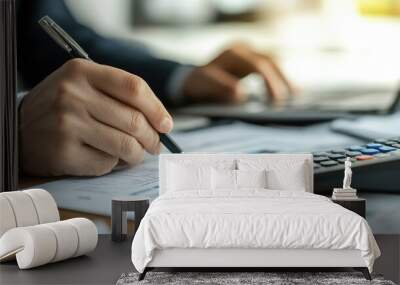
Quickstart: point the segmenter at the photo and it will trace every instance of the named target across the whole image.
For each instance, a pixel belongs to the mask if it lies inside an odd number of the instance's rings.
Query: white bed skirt
[[[367,266],[361,255],[360,250],[341,250],[319,249],[217,249],[205,249],[187,248],[183,249],[179,248],[170,248],[172,249],[155,250],[153,258],[147,267],[365,267]]]

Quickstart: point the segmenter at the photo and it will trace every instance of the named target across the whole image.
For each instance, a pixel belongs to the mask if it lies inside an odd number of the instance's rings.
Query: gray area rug
[[[373,275],[373,281],[366,280],[360,272],[320,272],[316,273],[310,272],[281,272],[277,273],[273,272],[148,272],[144,280],[138,281],[138,273],[134,273],[122,274],[116,285],[132,285],[141,284],[139,285],[154,284],[160,285],[167,284],[175,285],[194,284],[233,285],[260,284],[275,285],[280,284],[284,285],[299,284],[318,284],[336,285],[357,284],[395,285],[395,283],[383,279],[383,277],[378,275]]]

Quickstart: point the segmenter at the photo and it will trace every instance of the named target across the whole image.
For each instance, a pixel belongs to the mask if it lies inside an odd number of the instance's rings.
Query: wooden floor
[[[110,235],[101,235],[96,250],[88,255],[44,266],[29,270],[19,270],[15,262],[8,262],[0,265],[0,276],[1,284],[33,284],[115,284],[122,273],[133,272],[134,268],[131,262],[130,253],[131,243],[130,239],[120,243],[112,242]],[[377,235],[376,239],[382,252],[382,257],[377,260],[374,267],[374,272],[384,275],[385,279],[391,280],[398,284],[400,280],[400,235]],[[347,271],[352,269],[346,268],[330,268],[322,271]],[[297,269],[292,268],[272,269],[270,270],[293,271]],[[320,271],[316,268],[299,269],[297,270],[311,271]]]

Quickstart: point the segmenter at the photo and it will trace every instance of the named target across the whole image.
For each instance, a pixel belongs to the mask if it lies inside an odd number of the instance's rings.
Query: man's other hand
[[[247,100],[247,95],[239,83],[240,79],[251,73],[258,73],[263,79],[269,95],[276,100],[287,98],[287,95],[295,93],[295,90],[279,68],[274,62],[272,58],[264,54],[258,53],[246,45],[242,44],[237,44],[223,52],[208,64],[194,69],[185,80],[183,88],[184,95],[193,101],[211,101],[225,103],[239,103]]]
[[[59,175],[98,176],[109,172],[121,161],[131,165],[139,164],[143,159],[145,151],[154,154],[160,153],[160,144],[158,132],[167,133],[173,128],[172,118],[144,80],[136,76],[121,70],[83,60],[74,59],[68,62],[48,77],[31,91],[24,99],[20,108],[20,135],[22,166],[23,171],[28,174],[50,176]]]

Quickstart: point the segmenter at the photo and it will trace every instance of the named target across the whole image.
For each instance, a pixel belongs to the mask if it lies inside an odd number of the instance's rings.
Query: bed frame
[[[359,250],[331,250],[309,249],[239,249],[235,248],[219,249],[195,249],[171,248],[173,249],[156,250],[152,260],[145,269],[139,276],[139,280],[143,280],[147,272],[157,268],[234,268],[240,271],[246,271],[246,269],[263,268],[340,268],[346,267],[361,271],[367,280],[372,279]]]
[[[367,280],[371,280],[371,276],[359,250],[298,249],[259,249],[221,248],[217,249],[213,248],[208,249],[186,248],[172,248],[168,249],[156,250],[152,260],[145,269],[139,276],[139,280],[143,280],[147,272],[156,268],[231,268],[240,271],[246,271],[246,269],[279,268],[342,268],[346,267],[361,271]],[[198,159],[219,159],[258,158],[262,157],[270,159],[278,159],[286,155],[278,154],[255,155],[247,154],[220,154],[216,155],[204,154],[190,154],[184,156],[192,161]],[[166,169],[166,162],[177,158],[182,159],[182,154],[169,154],[160,156],[159,166],[160,176],[160,194],[164,193],[167,178]],[[306,173],[308,183],[307,192],[313,192],[313,163],[312,156],[308,154],[293,154],[289,158],[304,160],[308,166]]]

